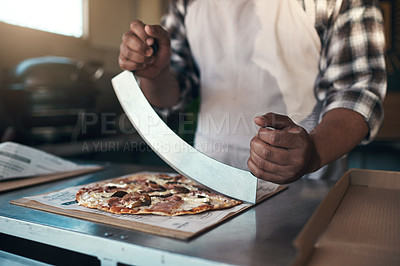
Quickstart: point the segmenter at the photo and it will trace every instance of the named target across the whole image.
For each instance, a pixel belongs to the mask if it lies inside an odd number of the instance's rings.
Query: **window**
[[[83,36],[83,2],[84,0],[0,0],[0,21],[3,22],[19,26],[26,27],[58,34],[76,37],[78,38]]]

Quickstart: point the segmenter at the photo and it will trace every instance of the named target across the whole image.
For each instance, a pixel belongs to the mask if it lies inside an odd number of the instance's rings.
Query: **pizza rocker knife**
[[[161,158],[175,170],[184,176],[192,179],[218,192],[233,198],[250,203],[255,204],[257,200],[257,192],[258,186],[263,185],[263,190],[267,185],[267,189],[272,191],[276,189],[278,185],[258,179],[248,171],[238,169],[215,160],[197,150],[183,140],[170,129],[158,115],[154,110],[142,92],[132,72],[124,71],[112,79],[114,90],[125,113],[139,134],[152,149]]]

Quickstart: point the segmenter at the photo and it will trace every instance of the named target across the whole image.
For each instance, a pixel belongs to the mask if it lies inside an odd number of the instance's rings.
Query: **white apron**
[[[321,47],[320,40],[315,28],[315,6],[313,0],[305,0],[306,13],[296,0],[199,0],[189,2],[185,22],[189,44],[200,71],[200,92],[201,102],[195,141],[195,148],[216,159],[233,166],[248,170],[247,161],[249,157],[250,141],[258,130],[253,117],[270,112],[274,112],[287,115],[309,131],[315,127],[320,118],[321,103],[316,100],[314,89],[315,81],[318,74]]]

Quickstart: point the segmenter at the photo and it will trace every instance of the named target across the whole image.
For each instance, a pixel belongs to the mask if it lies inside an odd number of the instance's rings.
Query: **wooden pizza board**
[[[13,200],[9,202],[12,204],[48,212],[67,216],[104,224],[125,228],[167,237],[183,240],[188,240],[216,226],[253,206],[254,205],[249,205],[235,212],[233,212],[226,216],[221,220],[197,232],[189,232],[163,228],[163,227],[145,224],[129,220],[124,220],[104,215],[100,213],[94,213],[76,210],[63,209],[48,205],[24,198]],[[287,188],[287,186],[279,186],[275,191],[262,198],[258,203],[278,193]],[[49,192],[48,194],[53,192]]]

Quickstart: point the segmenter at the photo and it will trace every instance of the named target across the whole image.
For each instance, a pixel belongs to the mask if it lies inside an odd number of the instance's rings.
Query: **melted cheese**
[[[223,196],[216,195],[210,196],[209,194],[199,190],[189,182],[183,181],[179,185],[187,188],[191,192],[186,194],[180,193],[176,194],[172,190],[160,191],[156,191],[148,193],[151,198],[151,206],[142,206],[138,208],[142,210],[148,209],[160,202],[165,202],[165,198],[157,196],[164,196],[171,194],[181,197],[183,202],[177,208],[177,210],[191,210],[202,205],[209,204],[215,207],[227,201]],[[107,193],[99,191],[93,191],[81,194],[81,200],[87,203],[93,207],[99,206],[108,207],[108,203],[111,197],[116,192],[115,191]],[[118,180],[110,180],[101,184],[101,187],[114,187],[119,188],[127,193],[136,192],[140,192],[140,187],[130,184],[118,182]],[[138,209],[132,206],[137,202],[135,201],[127,201],[124,200],[116,205],[119,207],[131,209]],[[171,180],[161,180],[156,177],[147,177],[149,181],[153,181],[166,188],[168,187],[167,182],[171,182]]]
[[[198,207],[204,204],[210,203],[210,199],[208,198],[199,198],[196,196],[187,196],[189,197],[184,197],[181,199],[185,202],[179,207],[179,209],[186,210],[190,210],[196,207]]]
[[[127,184],[115,183],[106,183],[105,186],[114,187],[120,188],[124,188],[127,187]]]

